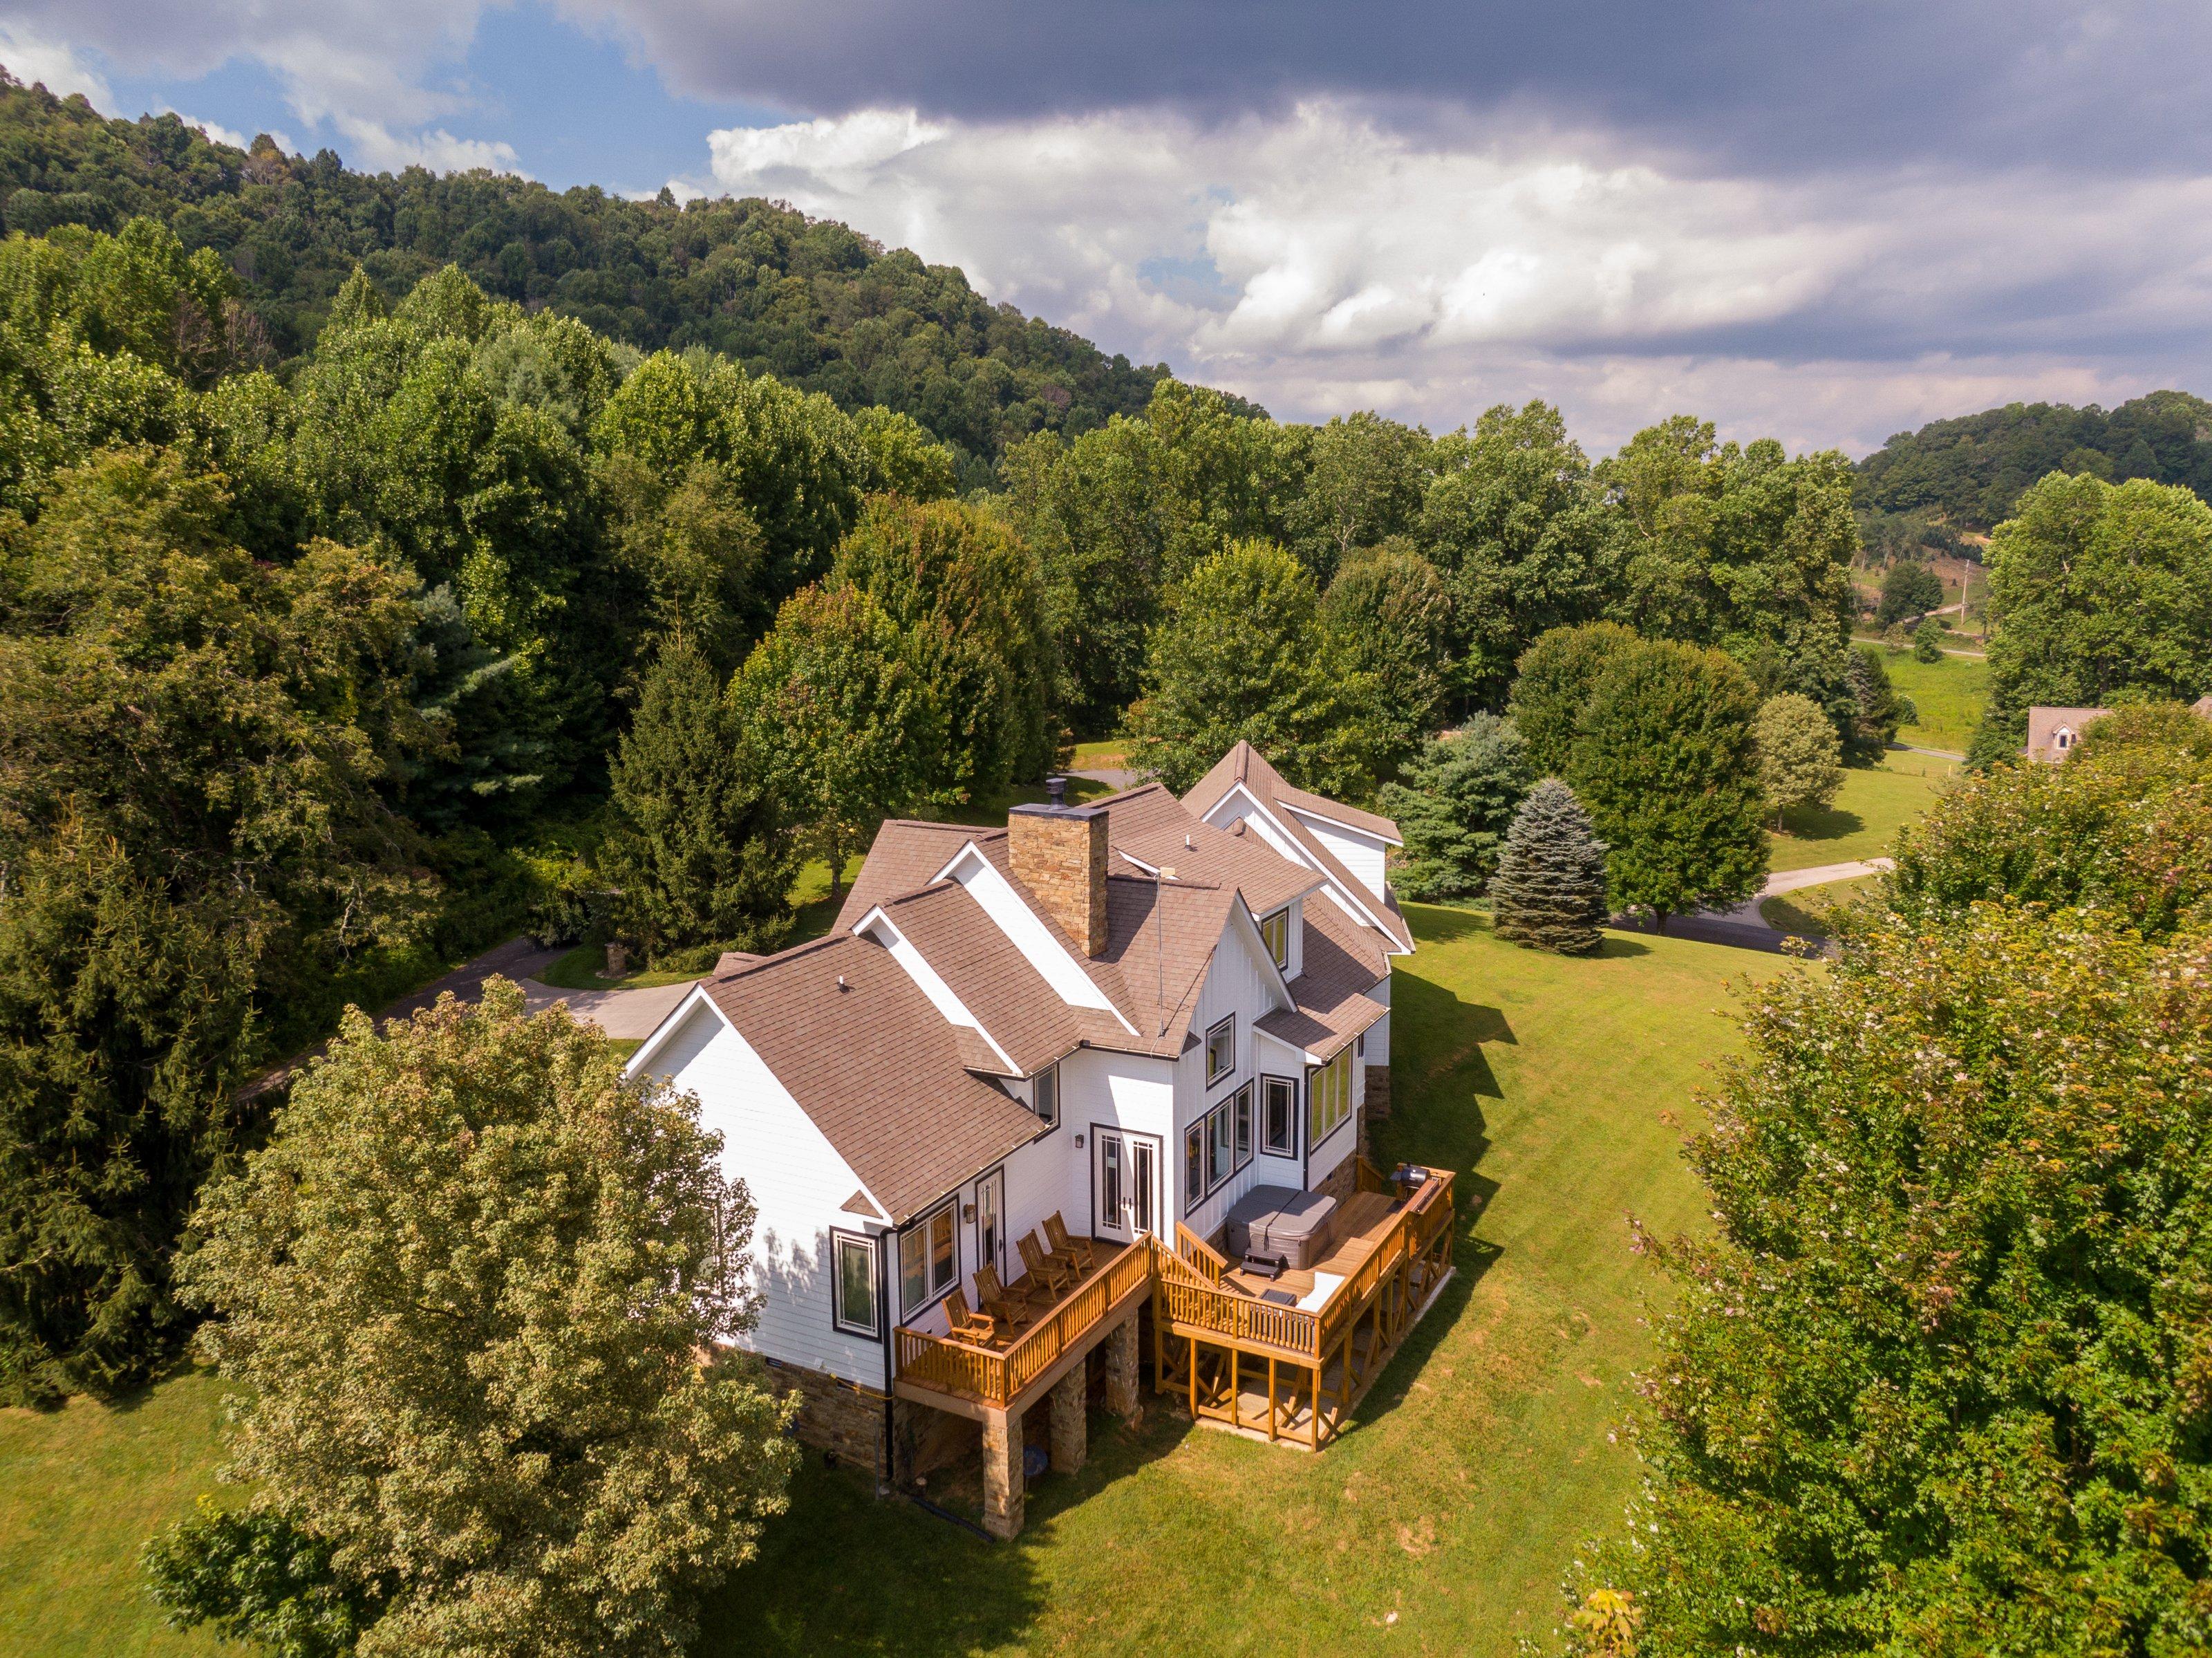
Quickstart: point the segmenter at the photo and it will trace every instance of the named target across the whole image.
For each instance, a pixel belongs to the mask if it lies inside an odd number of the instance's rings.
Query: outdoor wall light
[[[976,1207],[974,1203],[970,1202],[963,1205],[962,1220],[971,1222],[975,1219]]]

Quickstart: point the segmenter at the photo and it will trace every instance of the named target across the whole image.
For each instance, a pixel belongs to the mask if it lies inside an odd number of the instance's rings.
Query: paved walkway
[[[683,1000],[697,981],[689,980],[657,987],[570,991],[550,987],[532,978],[521,981],[527,1005],[535,1013],[564,1001],[576,1019],[598,1025],[605,1037],[619,1040],[642,1040]]]
[[[1768,924],[1759,909],[1763,900],[1768,898],[1885,871],[1893,867],[1893,859],[1882,858],[1813,867],[1770,875],[1757,897],[1726,910],[1697,911],[1670,918],[1666,936],[1780,954],[1787,935]],[[1611,924],[1631,930],[1650,930],[1640,915],[1614,917]]]
[[[1097,782],[1117,792],[1134,786],[1140,780],[1139,772],[1126,768],[1101,767],[1071,771],[1066,775]]]

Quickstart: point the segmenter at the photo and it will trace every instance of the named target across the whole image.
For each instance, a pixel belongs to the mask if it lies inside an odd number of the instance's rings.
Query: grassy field
[[[601,945],[581,945],[569,952],[539,974],[540,981],[555,988],[580,991],[644,988],[686,982],[700,976],[696,973],[637,970],[615,980],[599,976],[605,963],[605,948]]]
[[[1783,820],[1788,832],[1771,836],[1770,869],[1778,872],[1865,859],[1887,854],[1898,830],[1925,813],[1944,780],[1957,770],[1955,763],[1929,755],[1892,751],[1879,767],[1847,769],[1836,801],[1826,808],[1790,812]]]
[[[189,1374],[156,1387],[129,1408],[109,1409],[80,1399],[53,1413],[0,1409],[0,1652],[50,1658],[137,1658],[141,1655],[209,1655],[240,1650],[209,1637],[170,1631],[140,1588],[137,1556],[145,1539],[191,1511],[198,1494],[213,1490],[222,1387],[210,1374]]]
[[[1984,658],[1948,655],[1934,664],[1920,664],[1908,653],[1884,652],[1884,663],[1893,686],[1912,698],[1919,716],[1919,722],[1899,730],[1899,740],[1911,745],[1963,753],[1989,702],[1989,666]]]
[[[1656,1281],[1627,1247],[1630,1213],[1664,1233],[1700,1224],[1699,1196],[1676,1150],[1699,1116],[1689,1096],[1734,1033],[1721,1016],[1731,979],[1786,970],[1780,960],[1666,938],[1613,938],[1601,958],[1568,961],[1504,946],[1465,911],[1408,906],[1422,944],[1395,984],[1397,1113],[1376,1129],[1376,1161],[1429,1161],[1464,1171],[1457,1275],[1335,1445],[1317,1457],[1190,1428],[1154,1398],[1135,1432],[1094,1417],[1091,1466],[1031,1489],[1029,1531],[1013,1545],[992,1545],[907,1505],[876,1502],[859,1478],[810,1461],[763,1554],[711,1606],[700,1654],[1325,1653],[1381,1649],[1507,1656],[1523,1634],[1550,1644],[1559,1578],[1580,1539],[1614,1524],[1637,1472],[1616,1431],[1630,1405],[1629,1375],[1649,1353],[1642,1313]],[[189,1507],[214,1460],[215,1385],[196,1375],[157,1388],[135,1410],[0,1414],[0,1649],[58,1655],[213,1651],[166,1631],[137,1594],[132,1563],[144,1538]]]

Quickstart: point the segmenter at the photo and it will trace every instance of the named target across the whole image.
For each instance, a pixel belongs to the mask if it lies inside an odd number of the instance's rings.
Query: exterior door
[[[1156,1137],[1094,1125],[1092,1226],[1095,1235],[1121,1242],[1133,1241],[1139,1234],[1158,1234],[1159,1151]]]
[[[992,1265],[1004,1279],[1006,1276],[1005,1225],[1005,1179],[1003,1169],[999,1169],[978,1180],[975,1189],[976,1260]]]

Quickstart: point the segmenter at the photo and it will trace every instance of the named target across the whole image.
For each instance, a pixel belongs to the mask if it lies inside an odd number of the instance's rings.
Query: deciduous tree
[[[1564,776],[1570,765],[1583,711],[1599,678],[1615,655],[1638,642],[1635,632],[1617,624],[1602,622],[1554,629],[1544,634],[1519,657],[1510,704],[1510,714],[1525,748],[1530,767],[1538,775]]]
[[[1636,1650],[1648,1658],[1730,1652],[1974,1653],[2010,1658],[2094,1650],[2179,1653],[2203,1644],[2208,1563],[2179,1541],[2212,1525],[2212,1460],[2202,1427],[2212,1271],[2204,1245],[2212,1190],[2212,959],[2203,937],[2160,947],[2097,917],[2004,900],[1962,910],[1953,926],[1881,925],[1856,938],[1831,967],[1787,972],[1755,996],[1745,1021],[1748,1051],[1723,1070],[1711,1128],[1691,1149],[1718,1229],[1660,1250],[1675,1289],[1644,1384],[1646,1487],[1622,1537],[1577,1565],[1571,1588],[1626,1591],[1644,1613]]]
[[[750,1362],[724,1350],[751,1316],[740,1272],[754,1214],[746,1193],[719,1173],[720,1137],[700,1125],[696,1101],[648,1078],[626,1078],[606,1042],[561,1010],[531,1017],[517,987],[495,979],[474,1009],[449,998],[381,1033],[352,1011],[328,1055],[299,1081],[273,1141],[206,1192],[181,1276],[210,1318],[206,1352],[247,1400],[230,1434],[228,1472],[253,1486],[252,1503],[325,1546],[331,1578],[376,1609],[356,1648],[364,1655],[452,1650],[556,1655],[682,1653],[695,1631],[696,1600],[752,1556],[763,1521],[781,1510],[795,1453],[780,1433],[787,1417]]]
[[[1339,797],[1362,798],[1372,792],[1379,732],[1371,679],[1350,670],[1329,631],[1321,625],[1313,578],[1295,558],[1271,542],[1237,542],[1203,561],[1176,590],[1149,643],[1145,697],[1127,711],[1132,760],[1180,791],[1192,786],[1237,741],[1249,741],[1297,784]]]
[[[1599,678],[1580,720],[1568,778],[1608,846],[1608,894],[1616,907],[1646,906],[1662,932],[1668,916],[1687,909],[1739,902],[1755,893],[1767,872],[1768,844],[1752,724],[1759,703],[1749,677],[1725,654],[1668,641],[1641,641],[1616,653]]]
[[[748,658],[730,690],[748,747],[758,758],[781,811],[809,848],[829,861],[833,899],[841,891],[844,865],[885,817],[912,811],[947,789],[943,771],[944,716],[896,624],[863,588],[848,586],[832,590],[810,587],[784,604],[775,626]]]
[[[1768,698],[1760,704],[1753,727],[1760,789],[1779,828],[1787,812],[1827,805],[1843,782],[1840,747],[1833,726],[1824,711],[1809,699],[1790,692]]]

